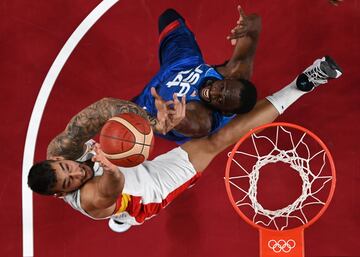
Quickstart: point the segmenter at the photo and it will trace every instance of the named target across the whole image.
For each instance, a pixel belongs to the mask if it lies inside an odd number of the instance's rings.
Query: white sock
[[[296,78],[295,80],[285,87],[272,95],[266,97],[266,99],[272,103],[279,113],[280,114],[281,114],[292,104],[299,98],[303,95],[307,93],[307,92],[299,90],[296,85]]]

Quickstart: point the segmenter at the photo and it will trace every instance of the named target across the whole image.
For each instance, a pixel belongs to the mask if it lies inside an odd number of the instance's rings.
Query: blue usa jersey
[[[138,96],[133,99],[133,101],[148,112],[151,116],[156,117],[157,113],[154,99],[150,91],[153,86],[157,92],[165,101],[173,99],[173,94],[176,93],[179,98],[186,95],[186,102],[193,101],[201,101],[199,94],[200,88],[209,80],[216,80],[223,79],[222,75],[217,72],[214,68],[204,63],[201,52],[195,40],[193,33],[190,31],[182,20],[176,20],[165,28],[160,37],[161,42],[159,51],[161,67],[159,71]],[[219,112],[213,110],[213,122],[211,132],[212,133],[219,129],[231,120],[234,116],[228,117],[223,115]],[[171,131],[164,135],[159,135],[165,138],[176,142],[180,144],[189,140],[190,138],[175,131]]]

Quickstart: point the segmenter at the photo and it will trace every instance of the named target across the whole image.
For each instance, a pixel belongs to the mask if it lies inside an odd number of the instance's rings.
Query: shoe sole
[[[329,77],[333,78],[337,78],[341,76],[343,72],[343,71],[339,65],[329,56],[325,56],[325,62],[323,62],[328,64],[320,68],[324,68],[324,70],[329,76]],[[321,63],[321,67],[322,65],[324,63]]]
[[[114,232],[118,233],[122,233],[125,232],[131,228],[131,225],[127,225],[127,224],[120,223],[112,219],[109,219],[108,225],[110,229]],[[121,224],[123,225],[120,225]]]

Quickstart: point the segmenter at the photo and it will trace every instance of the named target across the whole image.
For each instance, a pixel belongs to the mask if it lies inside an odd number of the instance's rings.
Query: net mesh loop
[[[285,127],[281,126],[277,126],[274,138],[262,135],[252,134],[251,138],[255,153],[251,153],[242,151],[236,151],[234,156],[238,157],[232,159],[233,163],[239,167],[244,175],[236,176],[229,176],[229,182],[233,190],[239,190],[241,196],[235,201],[238,207],[250,206],[253,210],[253,217],[250,217],[254,223],[265,227],[269,227],[279,230],[287,229],[291,220],[296,220],[304,224],[308,223],[309,218],[304,210],[307,207],[314,205],[325,206],[325,201],[318,197],[318,193],[332,180],[332,176],[323,174],[324,168],[327,162],[326,153],[324,149],[311,153],[309,146],[305,140],[308,135],[305,131],[299,138],[295,140],[291,131]],[[302,181],[301,194],[294,202],[282,208],[274,210],[270,210],[262,207],[257,198],[258,190],[258,183],[262,168],[268,164],[282,162],[288,164],[300,177]],[[291,146],[290,149],[283,149],[279,144],[279,133],[285,133],[288,137]],[[258,149],[258,142],[265,140],[272,145],[272,149],[266,154],[261,153]],[[243,155],[254,160],[254,165],[250,168],[246,168],[236,160]],[[322,159],[322,164],[314,170],[311,166],[311,159],[318,158]],[[237,182],[248,179],[247,188]],[[299,154],[298,148],[306,149]]]

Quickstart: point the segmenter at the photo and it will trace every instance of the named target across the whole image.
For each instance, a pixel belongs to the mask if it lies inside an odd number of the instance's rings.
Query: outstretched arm
[[[54,156],[62,156],[67,159],[75,160],[83,154],[84,150],[84,143],[96,135],[108,119],[116,115],[123,113],[129,113],[129,112],[137,114],[145,118],[148,118],[146,112],[135,104],[128,101],[111,98],[104,98],[87,107],[74,116],[70,121],[63,132],[62,132],[52,140],[48,146],[47,153],[47,158]]]
[[[251,75],[252,71],[253,61],[258,41],[259,36],[261,29],[261,17],[255,14],[246,15],[240,6],[238,6],[239,15],[239,19],[235,28],[231,30],[231,34],[227,37],[231,42],[232,45],[235,45],[234,51],[230,60],[223,66],[217,67],[217,70],[225,77],[240,78],[249,79]]]

